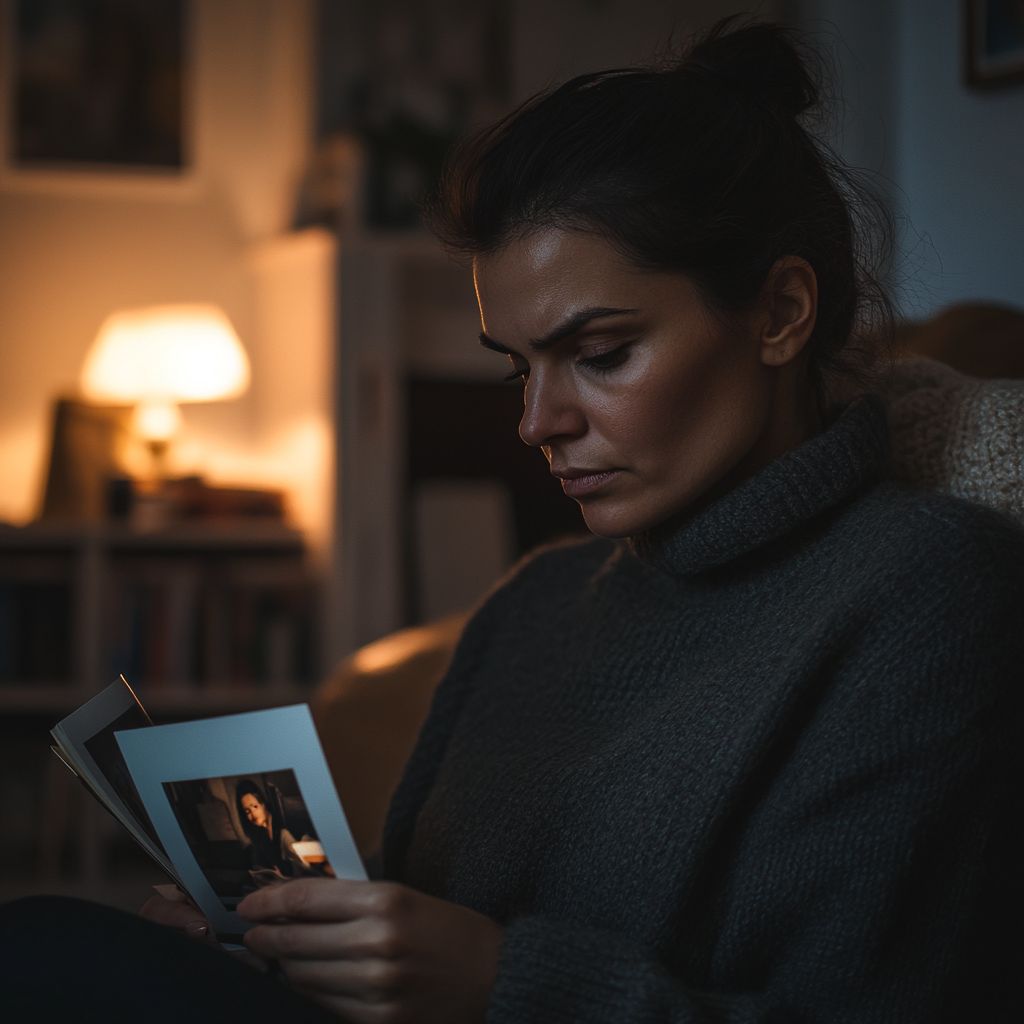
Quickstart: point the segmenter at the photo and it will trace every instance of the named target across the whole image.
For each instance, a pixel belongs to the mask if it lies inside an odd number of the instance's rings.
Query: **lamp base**
[[[167,466],[170,443],[169,439],[147,439],[146,445],[150,453],[153,479],[158,483],[164,481],[167,477]]]

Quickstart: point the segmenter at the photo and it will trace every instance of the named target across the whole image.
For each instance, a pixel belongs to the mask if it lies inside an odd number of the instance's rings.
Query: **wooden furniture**
[[[948,307],[925,322],[905,324],[898,333],[897,344],[909,354],[920,355],[947,364],[965,375],[982,378],[1011,379],[1024,378],[1024,313],[1008,307],[982,303],[964,303]]]
[[[0,526],[0,716],[18,716],[38,732],[75,709],[123,672],[154,719],[191,718],[245,711],[305,701],[317,676],[313,590],[301,534],[276,523],[256,520],[223,524],[183,524],[151,532],[135,532],[126,525],[37,523],[23,528]],[[101,874],[103,824],[91,808],[70,812],[78,793],[71,776],[54,758],[47,767],[40,810],[39,866],[44,875],[56,875],[70,820],[79,817],[82,873],[88,881]]]
[[[408,624],[407,534],[405,481],[406,379],[412,370],[471,380],[501,370],[482,358],[475,339],[480,329],[470,271],[453,265],[428,236],[410,233],[374,234],[351,231],[340,236],[337,258],[336,428],[336,475],[333,559],[326,606],[332,629],[325,637],[326,664],[335,664],[359,648]]]
[[[366,646],[345,660],[317,691],[310,707],[338,793],[359,852],[365,857],[379,850],[387,807],[428,712],[434,692],[448,666],[468,616],[461,615],[423,626],[405,629]]]
[[[179,526],[144,534],[116,525],[35,524],[21,528],[0,526],[0,586],[7,590],[2,607],[18,616],[18,587],[30,601],[31,587],[49,590],[49,606],[60,621],[50,624],[47,645],[66,643],[67,649],[34,669],[29,658],[1,654],[0,713],[62,714],[73,710],[123,671],[151,714],[185,716],[224,713],[277,705],[304,695],[316,675],[312,659],[312,609],[301,534],[276,524],[254,522],[219,526]],[[151,622],[148,636],[127,637],[129,643],[192,643],[201,648],[199,668],[175,674],[173,667],[189,663],[188,655],[168,649],[164,668],[140,676],[129,671],[135,652],[125,652],[123,612],[128,589],[147,587],[157,605],[164,589],[165,635]],[[238,622],[227,619],[230,596],[243,597],[248,590],[250,597],[279,593],[281,610],[263,634],[257,622],[250,638],[238,635]],[[268,668],[248,666],[239,650],[247,643],[277,647],[266,654],[275,663]],[[154,667],[161,661],[159,653],[142,651],[142,664]],[[0,639],[18,630],[9,620],[0,626]],[[34,678],[18,678],[16,670],[23,665]],[[45,633],[43,623],[29,627]]]
[[[424,563],[444,561],[425,557],[428,545],[416,519],[420,486],[484,481],[506,489],[515,518],[509,544],[513,555],[553,537],[585,530],[576,504],[564,496],[540,450],[526,448],[516,433],[522,410],[522,384],[502,383],[509,371],[508,361],[479,345],[481,325],[470,268],[452,261],[427,235],[346,231],[339,238],[336,273],[337,340],[335,349],[336,479],[332,559],[325,613],[333,628],[325,634],[325,665],[335,665],[360,647],[423,619],[424,603],[418,599]],[[473,523],[460,521],[463,551],[471,553],[482,538],[474,537]]]

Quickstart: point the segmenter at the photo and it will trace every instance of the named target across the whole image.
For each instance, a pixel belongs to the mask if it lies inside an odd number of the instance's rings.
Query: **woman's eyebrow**
[[[590,307],[578,312],[568,318],[542,338],[531,341],[530,346],[533,351],[540,352],[544,351],[566,338],[572,336],[592,321],[620,315],[636,313],[640,310],[628,308]],[[487,348],[505,355],[516,354],[488,336],[485,331],[479,335],[480,344]]]
[[[514,353],[489,337],[485,332],[481,332],[479,339],[480,344],[484,347],[504,355],[513,355]]]

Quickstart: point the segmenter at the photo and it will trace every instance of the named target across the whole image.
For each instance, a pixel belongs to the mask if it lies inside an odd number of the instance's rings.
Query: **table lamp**
[[[85,360],[81,375],[81,389],[89,400],[134,404],[133,429],[147,444],[158,468],[162,466],[169,443],[181,425],[178,403],[223,400],[239,396],[248,388],[250,373],[248,357],[226,314],[214,304],[175,304],[116,311],[105,320]]]

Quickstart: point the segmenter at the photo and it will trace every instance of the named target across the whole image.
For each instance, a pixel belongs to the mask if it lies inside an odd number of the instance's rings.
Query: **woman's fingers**
[[[266,960],[248,950],[229,950],[229,955],[240,962],[261,972],[265,973],[269,970],[269,966]]]
[[[375,957],[387,960],[401,955],[403,947],[396,929],[387,922],[369,919],[342,923],[327,923],[261,924],[249,930],[244,938],[247,948],[265,958],[296,960],[343,960]]]
[[[344,921],[372,915],[385,915],[392,911],[402,899],[402,887],[389,883],[356,881],[322,878],[305,878],[263,888],[248,896],[238,905],[237,912],[247,921],[279,921],[283,919],[310,921]]]
[[[190,898],[178,885],[170,883],[156,884],[152,886],[153,890],[159,895],[173,902],[186,903],[196,906]]]
[[[238,908],[240,915],[256,924],[246,934],[245,945],[255,953],[277,961],[292,985],[356,1024],[390,1024],[442,1020],[452,1024],[478,1024],[483,1020],[496,975],[503,930],[492,920],[472,910],[393,883],[349,881],[307,878],[253,892]]]
[[[305,992],[348,997],[372,1004],[395,1002],[409,987],[409,979],[399,965],[374,961],[360,961],[340,962],[328,960],[313,960],[291,961],[284,960],[279,963],[290,985]]]
[[[206,917],[189,903],[167,898],[162,895],[155,895],[149,899],[140,912],[140,916],[147,920],[182,932],[191,938],[204,939],[210,935],[210,925]]]

